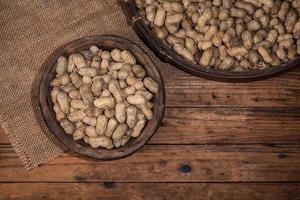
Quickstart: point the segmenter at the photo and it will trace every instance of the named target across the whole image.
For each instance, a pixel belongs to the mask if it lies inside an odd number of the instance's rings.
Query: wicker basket
[[[244,82],[251,81],[260,80],[272,77],[294,69],[300,65],[300,57],[298,57],[294,60],[288,62],[276,67],[268,68],[263,70],[259,70],[243,72],[233,72],[217,70],[199,66],[188,61],[183,58],[178,54],[172,50],[165,44],[154,36],[151,32],[149,28],[144,22],[143,17],[139,15],[137,7],[135,5],[134,0],[126,0],[130,15],[132,18],[132,22],[134,29],[137,34],[160,59],[164,62],[169,63],[180,69],[192,74],[198,76],[218,81],[235,82]]]

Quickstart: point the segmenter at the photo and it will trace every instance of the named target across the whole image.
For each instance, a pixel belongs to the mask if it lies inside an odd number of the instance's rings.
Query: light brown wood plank
[[[4,200],[11,199],[21,199],[25,200],[40,199],[50,200],[51,199],[87,199],[85,200],[94,199],[129,199],[140,200],[149,199],[153,200],[170,199],[184,199],[193,200],[206,199],[229,200],[252,200],[256,199],[271,200],[295,200],[299,199],[300,191],[300,184],[292,183],[284,184],[280,183],[270,184],[218,184],[194,183],[111,183],[33,183],[29,184],[25,183],[11,183],[9,184],[0,184],[0,189],[1,193],[0,198]]]
[[[266,80],[246,83],[224,83],[206,80],[198,77],[187,74],[182,75],[169,81],[166,85],[167,106],[176,107],[180,106],[185,107],[264,107],[300,107],[300,69],[295,70],[297,71],[290,72],[284,75]]]
[[[16,154],[9,145],[2,145],[0,149],[0,182],[29,182],[35,181],[50,182],[103,182],[109,181],[118,182],[255,182],[300,181],[300,145],[279,145],[273,146],[251,145],[224,145],[220,146],[212,145],[147,145],[138,152],[124,159],[112,161],[99,161],[92,159],[88,159],[72,154],[67,154],[29,172],[25,170]],[[189,172],[189,166],[192,170]]]
[[[300,143],[300,109],[288,108],[214,108],[167,108],[166,111],[162,126],[152,138],[149,143],[152,144],[210,144],[214,143],[225,144],[238,144],[261,143],[271,143],[275,144],[284,143]],[[0,143],[9,143],[8,137],[0,130]]]

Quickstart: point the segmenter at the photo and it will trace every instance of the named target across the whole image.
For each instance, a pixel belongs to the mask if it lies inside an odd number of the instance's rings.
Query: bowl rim
[[[140,47],[134,42],[119,36],[111,35],[92,35],[73,40],[58,48],[54,51],[52,53],[43,64],[43,74],[39,84],[39,105],[43,119],[47,126],[57,139],[70,149],[78,154],[101,160],[112,160],[122,158],[132,154],[144,146],[151,138],[154,135],[161,124],[165,113],[165,91],[163,79],[160,72],[149,55]],[[76,49],[81,49],[83,45],[94,45],[100,46],[95,44],[101,40],[102,42],[108,41],[112,41],[117,44],[121,44],[125,45],[127,50],[133,48],[144,55],[141,59],[146,59],[145,61],[147,65],[143,66],[149,75],[149,69],[153,70],[149,76],[155,76],[155,80],[159,82],[159,93],[153,97],[157,104],[155,104],[153,114],[154,115],[153,119],[147,122],[140,136],[136,138],[131,138],[130,142],[122,147],[108,150],[100,147],[95,149],[86,144],[84,146],[82,140],[78,141],[74,141],[71,135],[66,134],[55,117],[55,115],[52,107],[53,103],[51,99],[50,94],[52,88],[49,84],[51,80],[49,73],[55,71],[56,62],[58,57],[67,53],[67,49],[77,44],[80,46]],[[133,52],[131,53],[135,54],[138,52]],[[103,49],[107,49],[104,46]]]
[[[300,55],[295,59],[282,64],[278,66],[265,69],[261,70],[256,70],[244,72],[232,72],[213,69],[200,66],[192,63],[188,61],[183,58],[154,36],[149,28],[144,22],[143,17],[139,14],[135,4],[134,0],[127,0],[127,6],[132,18],[132,24],[136,33],[148,46],[155,54],[158,57],[164,62],[171,64],[177,68],[182,70],[188,73],[198,76],[211,80],[219,81],[224,82],[248,82],[253,81],[262,80],[276,76],[292,70],[297,68],[300,64]]]

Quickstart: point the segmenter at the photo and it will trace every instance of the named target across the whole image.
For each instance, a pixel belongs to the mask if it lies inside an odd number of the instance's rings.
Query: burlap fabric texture
[[[55,50],[66,43],[78,38],[91,35],[111,34],[122,36],[135,42],[145,50],[152,58],[161,71],[165,81],[177,75],[180,71],[169,65],[161,63],[139,39],[128,22],[128,20],[122,8],[123,4],[116,0],[92,0],[88,1],[82,0],[0,0],[0,50],[1,54],[0,59],[1,70],[0,77],[0,118],[1,128],[5,131],[26,169],[31,169],[60,155],[67,150],[52,134],[44,123],[39,109],[38,100],[38,87],[41,76],[44,70],[44,63]]]

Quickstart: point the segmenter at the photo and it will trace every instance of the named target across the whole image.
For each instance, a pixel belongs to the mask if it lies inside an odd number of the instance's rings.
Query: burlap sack
[[[131,27],[127,22],[127,18],[124,14],[117,0],[92,0],[86,1],[76,0],[72,1],[68,0],[0,0],[0,21],[1,25],[0,32],[0,61],[1,65],[0,82],[0,92],[1,96],[0,101],[0,121],[2,129],[4,129],[26,169],[31,169],[60,155],[67,149],[54,137],[44,123],[38,105],[38,87],[41,76],[44,70],[43,63],[47,60],[54,50],[68,42],[78,38],[90,35],[109,34],[118,35],[129,39],[137,43],[149,53],[161,71],[165,81],[175,76],[180,71],[171,66],[161,63],[145,46],[138,38]]]

